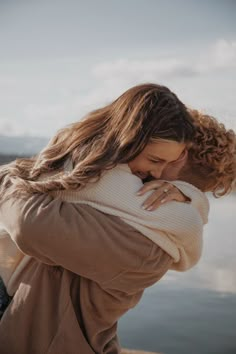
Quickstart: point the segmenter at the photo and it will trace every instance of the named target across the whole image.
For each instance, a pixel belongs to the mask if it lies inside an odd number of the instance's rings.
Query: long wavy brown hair
[[[195,135],[191,146],[188,152],[188,161],[179,174],[180,179],[191,183],[200,189],[205,192],[211,192],[217,198],[229,193],[236,187],[236,136],[233,130],[227,130],[226,127],[215,118],[211,116],[202,113],[196,110],[189,110],[192,116],[196,127]]]
[[[195,130],[191,116],[185,106],[174,93],[170,91],[167,87],[151,83],[147,83],[130,88],[114,101],[106,106],[91,112],[80,121],[70,125],[61,130],[53,137],[49,143],[38,155],[31,158],[22,158],[2,167],[0,171],[0,197],[7,194],[7,189],[11,184],[15,185],[18,194],[28,194],[48,192],[53,190],[74,189],[81,188],[92,180],[97,180],[105,170],[110,169],[120,163],[127,163],[136,157],[152,139],[167,139],[179,142],[191,142]],[[40,181],[38,177],[42,174],[61,170],[64,162],[70,156],[74,167],[70,174],[57,174],[52,179]]]

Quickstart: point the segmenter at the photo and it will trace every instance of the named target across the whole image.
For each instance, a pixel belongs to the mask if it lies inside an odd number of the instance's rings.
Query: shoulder
[[[202,220],[203,224],[206,224],[208,221],[209,207],[210,209],[209,201],[205,193],[204,193],[199,189],[193,185],[189,183],[182,181],[176,181],[170,182],[174,185],[184,194],[192,201],[189,204],[198,212]]]

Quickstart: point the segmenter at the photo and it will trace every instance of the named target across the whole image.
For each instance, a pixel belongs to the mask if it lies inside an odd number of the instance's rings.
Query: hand
[[[152,181],[145,183],[143,187],[137,192],[137,195],[141,196],[142,195],[149,191],[154,190],[154,191],[145,201],[142,205],[142,208],[146,210],[151,211],[155,210],[162,204],[173,200],[181,202],[189,202],[190,200],[189,198],[182,193],[179,189],[168,182],[160,180],[152,180]]]

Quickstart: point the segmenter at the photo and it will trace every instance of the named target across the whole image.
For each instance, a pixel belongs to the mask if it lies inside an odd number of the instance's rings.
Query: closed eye
[[[150,159],[149,161],[151,161],[153,163],[160,163],[162,161],[158,160],[154,160]]]

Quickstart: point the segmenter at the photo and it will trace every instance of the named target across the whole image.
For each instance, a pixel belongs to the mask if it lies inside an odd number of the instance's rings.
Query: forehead
[[[185,148],[187,146],[183,143],[175,142],[176,141],[164,140],[158,140],[160,141],[153,142],[148,144],[142,152],[145,157],[160,159],[164,161],[169,162],[177,160]]]

